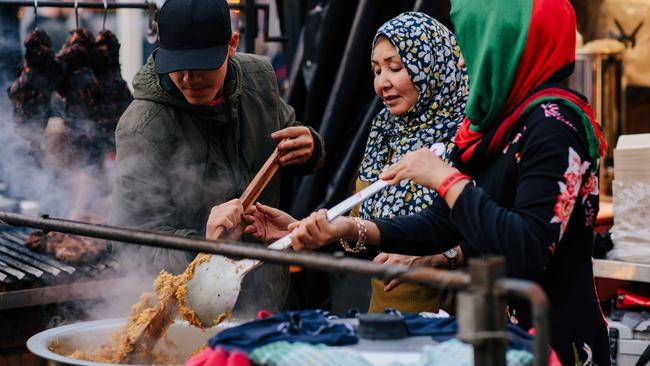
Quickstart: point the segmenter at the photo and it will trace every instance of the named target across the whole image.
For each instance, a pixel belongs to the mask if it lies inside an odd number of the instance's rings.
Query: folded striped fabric
[[[333,347],[322,344],[313,345],[306,343],[291,343],[284,341],[273,343],[257,348],[249,355],[250,359],[254,364],[270,366],[372,366],[372,364],[365,360],[359,352],[341,347]]]
[[[471,345],[462,342],[456,339],[453,339],[436,345],[430,346],[425,346],[422,351],[419,362],[406,364],[398,363],[394,363],[389,366],[474,366],[474,358],[473,349]],[[506,364],[509,366],[528,366],[533,365],[534,358],[532,354],[526,351],[509,349],[506,353]]]
[[[248,356],[255,365],[276,366],[372,366],[373,364],[366,360],[361,352],[343,347],[333,347],[322,344],[313,345],[306,343],[292,343],[281,341],[257,348]],[[448,341],[435,345],[424,347],[418,362],[411,363],[393,362],[390,366],[474,366],[473,347],[456,339]],[[511,366],[532,366],[534,359],[532,354],[526,351],[510,349],[506,354],[506,365]]]

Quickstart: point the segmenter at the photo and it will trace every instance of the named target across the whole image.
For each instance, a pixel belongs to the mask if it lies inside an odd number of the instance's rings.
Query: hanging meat
[[[95,57],[94,38],[89,30],[79,28],[72,31],[66,42],[56,56],[63,67],[63,80],[56,89],[65,101],[65,122],[69,130],[71,147],[78,157],[79,162],[84,165],[99,163],[102,159],[102,150],[95,146],[98,131],[94,122],[97,117],[95,110],[101,103],[101,90],[92,67]]]
[[[39,149],[42,136],[46,126],[50,112],[51,96],[61,78],[61,66],[54,55],[50,38],[44,30],[36,28],[24,41],[25,51],[19,76],[8,89],[8,93],[13,105],[13,118],[16,132],[30,143],[32,152]]]
[[[132,96],[126,82],[122,79],[119,60],[119,55],[120,45],[115,35],[110,30],[103,30],[97,36],[95,40],[96,54],[96,59],[94,65],[95,74],[99,83],[103,98],[103,101],[97,110],[98,116],[97,122],[99,127],[100,137],[104,143],[114,146],[114,134],[117,123],[121,115],[132,100]]]
[[[108,241],[55,232],[50,232],[46,234],[42,231],[38,230],[31,233],[23,244],[32,250],[37,251],[45,251],[52,254],[59,260],[70,264],[89,263],[95,262],[98,259],[108,250]]]

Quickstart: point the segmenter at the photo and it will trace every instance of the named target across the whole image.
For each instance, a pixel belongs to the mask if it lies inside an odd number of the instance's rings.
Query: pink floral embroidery
[[[524,125],[521,131],[522,132],[517,133],[511,142],[506,145],[502,152],[504,154],[506,154],[508,151],[511,145],[518,143],[521,138],[523,137],[523,133],[526,131],[527,127],[525,126]]]
[[[591,348],[587,343],[583,343],[583,349],[585,352],[587,356],[587,361],[586,359],[583,365],[584,366],[594,365],[593,360],[592,362],[593,357],[593,353]]]
[[[568,121],[564,117],[559,110],[559,106],[557,104],[553,103],[547,103],[541,105],[544,110],[545,116],[546,117],[550,117],[554,118],[559,121],[563,122],[564,124],[568,126],[576,132],[576,128]]]
[[[577,348],[575,342],[572,343],[573,351],[575,358],[575,366],[597,366],[593,361],[593,352],[591,348],[587,343],[583,342],[582,350],[586,356],[586,359],[583,363],[581,352]]]
[[[580,191],[580,195],[583,203],[588,199],[588,195],[599,195],[599,187],[598,178],[595,172],[591,172],[587,180],[583,185]]]
[[[585,225],[590,228],[594,228],[595,226],[596,216],[596,212],[594,208],[592,206],[591,201],[588,201],[584,203],[585,211]]]
[[[550,222],[553,223],[560,223],[560,241],[564,233],[568,224],[571,214],[576,202],[576,199],[579,193],[583,176],[591,164],[588,161],[582,162],[580,157],[574,149],[569,146],[568,167],[564,174],[565,182],[558,182],[560,189],[560,193],[554,208],[554,215]]]

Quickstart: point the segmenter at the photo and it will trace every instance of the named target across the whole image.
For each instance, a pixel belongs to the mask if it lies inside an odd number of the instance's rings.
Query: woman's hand
[[[255,239],[263,241],[275,241],[290,233],[287,226],[297,220],[288,214],[278,209],[267,206],[257,202],[255,205],[250,207],[244,218],[247,225],[244,230],[245,233],[250,233]]]
[[[384,253],[382,252],[376,256],[373,260],[374,263],[389,265],[404,265],[410,267],[421,267],[444,268],[446,267],[446,259],[443,255],[421,256],[412,256],[389,253]],[[401,284],[403,280],[397,278],[383,282],[385,283],[384,291],[389,292]]]
[[[243,213],[243,207],[240,199],[233,199],[233,200],[223,203],[212,208],[206,225],[206,234],[205,236],[207,240],[216,240],[221,238],[235,240],[239,239],[244,229],[240,225]],[[219,235],[221,230],[225,230],[225,233]]]
[[[441,159],[434,153],[428,149],[420,149],[420,150],[406,154],[402,159],[388,168],[380,174],[379,178],[388,182],[389,184],[394,185],[405,179],[409,179],[422,186],[431,189],[436,189],[444,178],[456,171]]]
[[[281,166],[293,165],[297,165],[306,163],[312,155],[314,147],[314,139],[308,127],[288,127],[270,134],[272,138],[280,141],[278,145],[278,149],[280,153],[279,161]]]
[[[327,209],[321,209],[302,220],[291,224],[287,227],[291,233],[293,250],[314,249],[319,248],[330,242],[343,238],[351,238],[356,232],[356,225],[352,219],[346,216],[339,217],[330,222],[327,219]]]
[[[419,257],[411,256],[389,253],[380,252],[373,260],[374,263],[388,265],[404,265],[410,267],[413,263],[414,260]],[[399,279],[392,279],[384,282],[385,286],[383,291],[388,292],[400,285],[403,281]]]
[[[393,265],[400,265],[411,266],[416,258],[419,258],[416,256],[411,256],[391,253],[387,253],[381,252],[373,259],[373,262],[378,264]]]

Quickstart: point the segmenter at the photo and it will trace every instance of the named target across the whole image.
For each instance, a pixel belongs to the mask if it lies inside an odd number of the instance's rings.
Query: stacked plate
[[[650,263],[650,134],[620,135],[614,154],[614,164],[615,178],[613,186],[613,200],[614,224],[611,231],[614,249],[607,254],[612,259],[641,263]]]
[[[640,182],[650,184],[650,134],[638,134],[634,135],[623,135],[619,137],[614,154],[614,160],[615,180],[623,184]]]

